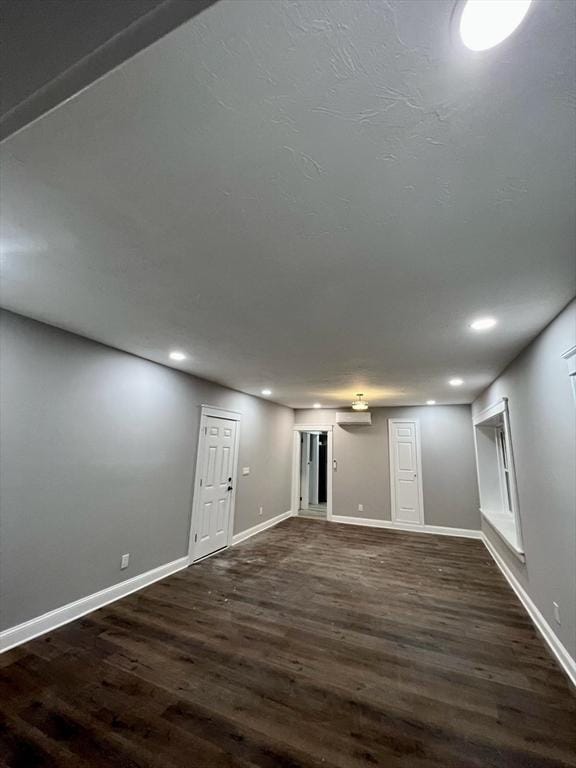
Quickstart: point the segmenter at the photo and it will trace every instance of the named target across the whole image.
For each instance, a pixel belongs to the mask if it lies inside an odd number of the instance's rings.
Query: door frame
[[[304,510],[308,509],[310,504],[309,497],[310,468],[308,460],[303,461],[302,450],[302,443],[304,443],[307,458],[309,456],[310,444],[310,435],[307,433],[302,433],[304,438],[300,443],[300,488],[298,510],[303,509]]]
[[[308,484],[308,498],[309,506],[318,504],[319,465],[319,451],[320,435],[314,433],[310,435],[312,454],[312,458],[310,466],[311,470],[309,473]],[[311,494],[311,481],[314,480],[313,487],[313,491]]]
[[[394,523],[405,524],[397,520],[397,512],[395,482],[395,466],[393,446],[394,440],[392,425],[399,423],[415,423],[416,452],[417,454],[418,490],[420,513],[420,519],[418,523],[412,523],[416,526],[423,526],[425,522],[423,495],[423,483],[421,453],[421,443],[420,420],[416,417],[409,418],[388,418],[389,469],[390,477],[391,513],[391,521]]]
[[[232,482],[233,488],[230,504],[230,510],[226,546],[230,546],[232,540],[237,486],[240,432],[242,414],[239,412],[205,404],[201,405],[198,437],[196,463],[193,486],[192,508],[190,519],[188,550],[188,561],[189,565],[195,562],[195,527],[198,521],[199,506],[201,493],[201,483],[202,461],[204,450],[207,422],[207,418],[211,417],[231,420],[237,422],[234,446]]]
[[[327,520],[331,522],[333,515],[332,494],[334,465],[333,454],[333,425],[309,425],[295,425],[293,428],[293,453],[292,476],[291,505],[292,515],[297,515],[300,507],[299,501],[300,493],[301,467],[301,434],[307,432],[327,432]]]

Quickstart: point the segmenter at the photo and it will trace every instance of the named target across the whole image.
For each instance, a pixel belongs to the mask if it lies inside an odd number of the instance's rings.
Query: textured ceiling
[[[539,0],[516,34],[497,49],[477,55],[464,50],[450,37],[451,0],[263,2],[223,0],[8,140],[2,145],[2,302],[5,307],[166,364],[169,349],[182,348],[191,358],[179,367],[253,394],[270,385],[276,400],[294,406],[346,404],[355,392],[365,391],[373,405],[470,401],[570,299],[575,289],[575,5],[572,1]],[[487,312],[500,318],[498,328],[485,336],[470,333],[468,320]],[[451,375],[462,375],[466,384],[456,392],[445,383]]]

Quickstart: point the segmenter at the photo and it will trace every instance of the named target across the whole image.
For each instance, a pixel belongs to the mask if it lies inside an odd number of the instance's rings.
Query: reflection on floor
[[[307,509],[303,509],[299,510],[298,514],[300,517],[304,517],[316,519],[326,519],[327,515],[327,503],[321,503],[319,504],[313,504],[309,505]]]

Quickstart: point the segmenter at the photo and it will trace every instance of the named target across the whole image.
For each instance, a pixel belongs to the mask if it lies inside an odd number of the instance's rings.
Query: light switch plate
[[[243,467],[242,470],[242,475],[245,476],[246,476],[250,474],[250,467]]]

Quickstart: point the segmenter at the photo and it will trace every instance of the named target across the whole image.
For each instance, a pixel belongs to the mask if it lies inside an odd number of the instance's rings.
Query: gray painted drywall
[[[526,560],[523,565],[486,523],[482,524],[485,533],[572,656],[576,658],[576,407],[568,375],[568,365],[561,355],[576,344],[576,302],[572,302],[472,405],[474,415],[504,397],[509,397],[510,427],[517,479],[521,524]],[[561,626],[554,621],[552,601],[560,602]]]
[[[470,405],[451,405],[447,406],[376,408],[371,409],[373,422],[371,427],[334,427],[333,445],[337,468],[333,476],[333,515],[390,520],[391,516],[388,436],[388,418],[415,417],[419,419],[421,431],[424,514],[425,524],[478,530],[480,524]],[[320,410],[296,410],[295,424],[335,424],[335,409]],[[364,512],[358,512],[358,504],[363,504]]]
[[[143,572],[186,555],[201,403],[242,411],[239,466],[251,466],[251,475],[237,478],[235,533],[290,509],[292,410],[234,391],[10,313],[0,313],[1,402],[1,452],[0,627],[6,628]],[[119,569],[121,553],[130,552],[130,565],[124,572]]]

